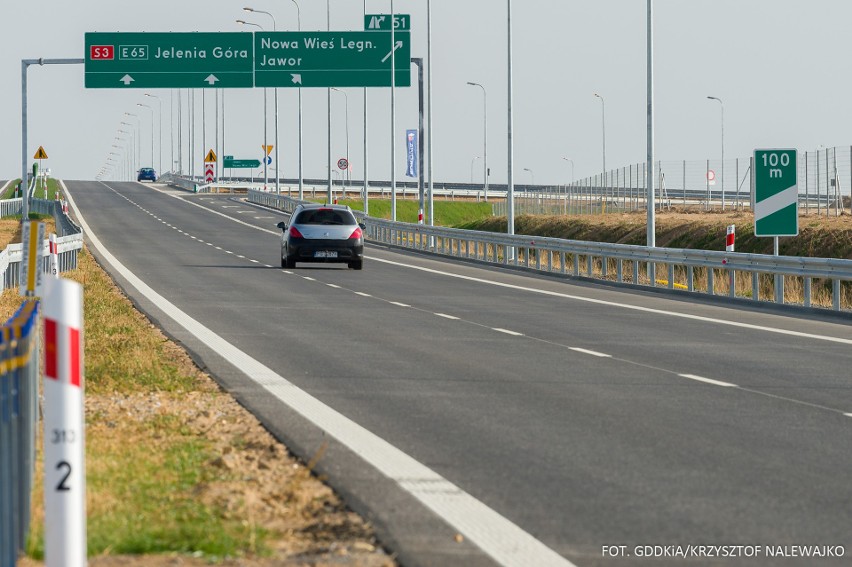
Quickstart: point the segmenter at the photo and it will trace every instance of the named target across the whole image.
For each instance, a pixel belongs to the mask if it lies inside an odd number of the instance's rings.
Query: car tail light
[[[298,238],[304,238],[303,236],[297,228],[291,226],[289,230],[289,233],[291,237]]]
[[[363,237],[363,233],[360,227],[357,227],[350,236],[349,238],[352,239],[362,239]]]

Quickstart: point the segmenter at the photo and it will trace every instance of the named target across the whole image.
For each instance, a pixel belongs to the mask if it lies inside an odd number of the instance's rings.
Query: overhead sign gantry
[[[407,16],[401,16],[395,32],[377,15],[365,21],[366,31],[288,32],[177,32],[157,33],[121,32],[111,33],[91,32],[85,34],[85,87],[90,88],[148,89],[153,88],[352,87],[371,87],[410,86],[410,35]]]

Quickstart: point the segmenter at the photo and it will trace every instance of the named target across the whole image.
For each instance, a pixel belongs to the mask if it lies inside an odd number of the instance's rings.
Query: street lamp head
[[[247,12],[254,12],[255,10],[253,8],[249,7],[244,7],[243,10]]]

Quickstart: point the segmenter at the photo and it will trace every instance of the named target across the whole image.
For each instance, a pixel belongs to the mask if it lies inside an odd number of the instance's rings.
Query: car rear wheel
[[[363,261],[361,260],[357,260],[348,263],[348,267],[351,269],[358,270],[362,270],[363,266]]]
[[[282,267],[288,269],[293,269],[296,267],[296,263],[295,259],[288,257],[287,257],[282,260]]]

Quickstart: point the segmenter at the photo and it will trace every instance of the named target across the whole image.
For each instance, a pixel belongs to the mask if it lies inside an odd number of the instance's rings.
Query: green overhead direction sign
[[[759,149],[754,151],[754,190],[755,236],[763,237],[794,236],[798,235],[798,195],[797,172],[797,149]]]
[[[368,14],[364,16],[364,27],[365,31],[391,31],[391,14]],[[404,14],[394,14],[393,20],[395,31],[410,31],[410,15]]]
[[[233,156],[225,156],[223,163],[223,167],[227,169],[234,168],[258,168],[261,166],[261,162],[256,159],[234,159]]]
[[[255,87],[392,87],[392,62],[395,62],[395,86],[406,87],[411,86],[410,59],[410,32],[370,31],[352,31],[348,32],[255,32]]]
[[[186,33],[109,33],[91,32],[85,34],[85,88],[250,88],[254,86],[254,50],[253,34],[244,32]]]

